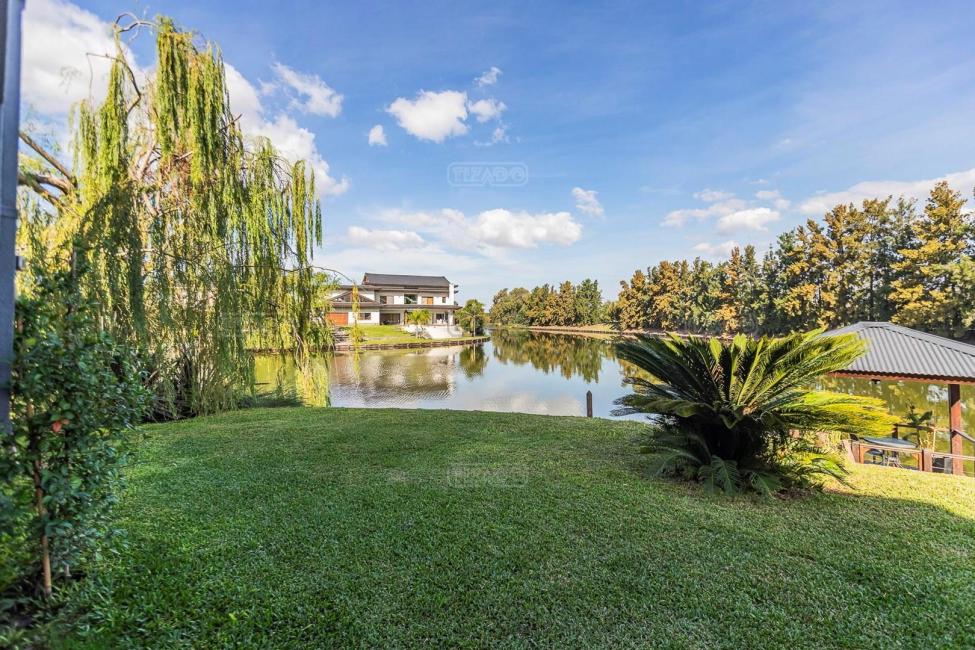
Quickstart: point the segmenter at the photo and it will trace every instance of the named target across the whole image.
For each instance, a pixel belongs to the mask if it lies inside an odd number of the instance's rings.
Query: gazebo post
[[[963,425],[961,407],[960,384],[954,383],[948,385],[949,419],[950,441],[950,453],[959,455],[963,454],[963,437],[959,434],[964,430]],[[953,474],[964,474],[963,462],[959,459],[952,459]]]

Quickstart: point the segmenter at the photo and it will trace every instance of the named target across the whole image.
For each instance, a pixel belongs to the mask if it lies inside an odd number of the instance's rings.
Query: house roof
[[[402,275],[392,274],[364,273],[362,285],[383,286],[427,287],[446,288],[450,288],[450,282],[443,276]]]
[[[876,377],[885,377],[921,381],[947,381],[975,383],[975,346],[886,322],[861,322],[828,332],[824,335],[855,334],[868,343],[867,352],[856,360],[846,370],[834,374]]]

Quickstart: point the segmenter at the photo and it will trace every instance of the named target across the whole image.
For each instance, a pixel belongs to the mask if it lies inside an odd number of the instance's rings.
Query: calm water
[[[521,412],[558,415],[585,415],[585,391],[593,391],[595,415],[609,417],[614,406],[612,401],[631,390],[623,381],[627,371],[615,357],[608,338],[513,331],[494,331],[491,340],[480,345],[406,350],[370,351],[318,359],[307,372],[297,373],[294,365],[274,355],[257,358],[258,381],[267,389],[280,385],[299,394],[309,404],[363,407],[435,408]],[[875,382],[851,379],[826,379],[826,388],[883,398],[893,413],[902,416],[913,403],[920,411],[934,410],[937,426],[947,427],[947,390],[946,386],[899,382]],[[962,386],[966,430],[975,432],[975,386]]]

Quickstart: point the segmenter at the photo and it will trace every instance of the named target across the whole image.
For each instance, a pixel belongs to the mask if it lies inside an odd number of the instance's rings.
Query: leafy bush
[[[627,378],[636,391],[617,400],[617,414],[646,413],[658,415],[659,426],[651,434],[646,450],[657,453],[657,472],[701,481],[710,487],[730,493],[747,490],[770,494],[789,488],[810,486],[826,475],[842,480],[845,471],[839,459],[819,446],[813,434],[823,432],[867,434],[887,431],[893,422],[880,400],[810,389],[817,377],[846,367],[864,351],[863,343],[855,336],[826,337],[815,331],[778,338],[738,336],[731,340],[643,336],[616,344],[619,357],[647,374]]]
[[[115,502],[127,440],[145,412],[148,399],[136,356],[98,328],[90,305],[83,300],[75,282],[79,271],[31,268],[31,285],[16,305],[15,359],[12,369],[12,429],[1,434],[5,453],[0,460],[3,499],[2,542],[12,550],[5,554],[17,560],[19,567],[3,577],[8,581],[19,575],[40,575],[43,592],[50,596],[53,575],[65,575],[88,555],[99,553],[99,541],[111,533],[106,515]]]

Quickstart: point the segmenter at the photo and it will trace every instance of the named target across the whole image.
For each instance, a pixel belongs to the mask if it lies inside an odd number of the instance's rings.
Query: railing
[[[903,467],[899,457],[906,455],[914,458],[917,465],[916,469],[927,472],[954,473],[955,463],[959,463],[959,474],[964,473],[964,464],[969,461],[975,463],[975,456],[936,451],[923,448],[905,448],[904,446],[875,444],[860,440],[850,440],[851,452],[856,463],[866,464],[866,455],[877,456],[873,452],[879,452],[880,460],[872,464],[876,464],[888,466]]]

